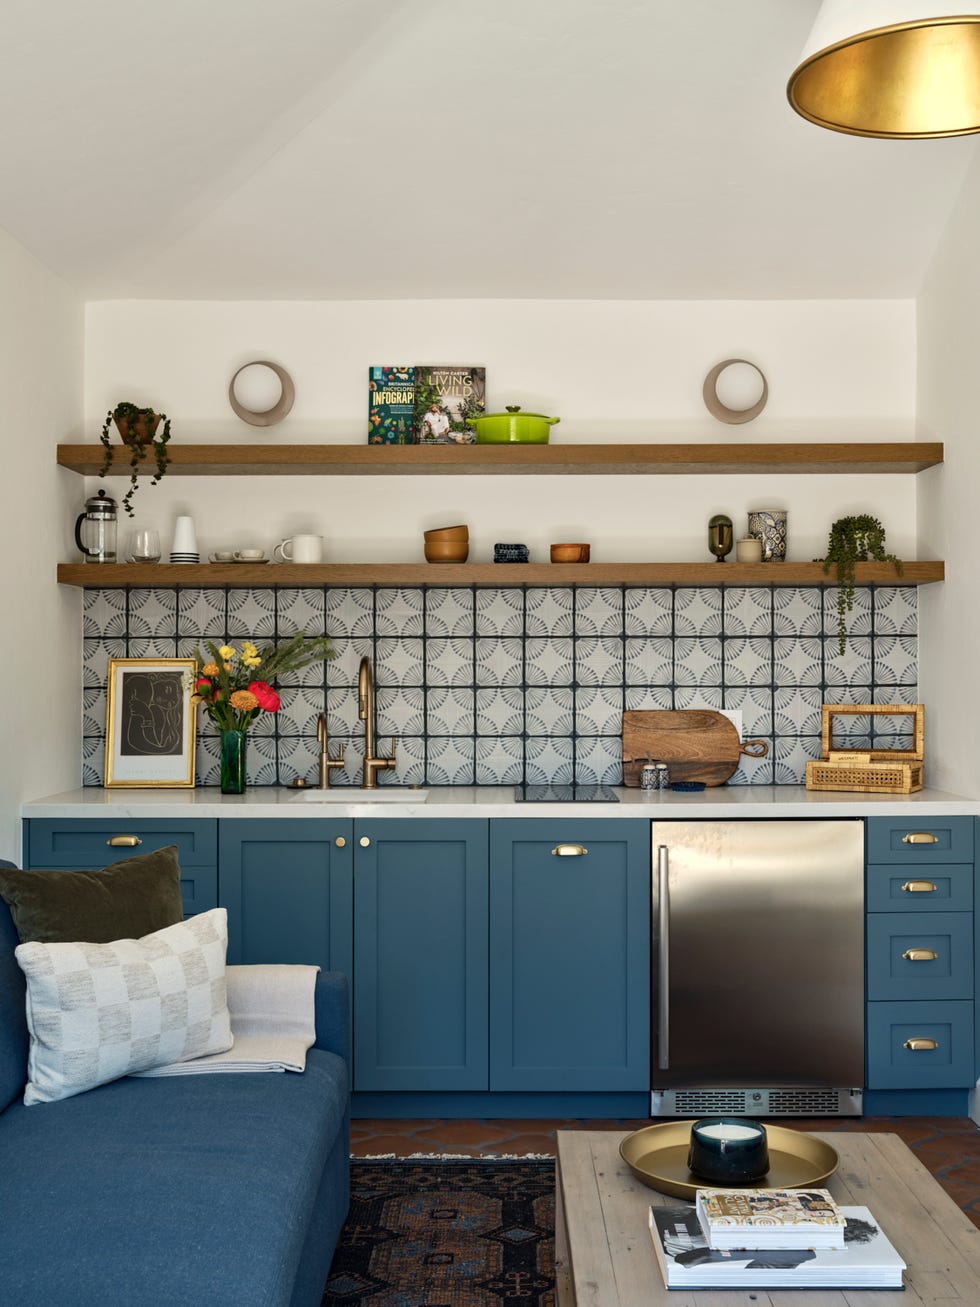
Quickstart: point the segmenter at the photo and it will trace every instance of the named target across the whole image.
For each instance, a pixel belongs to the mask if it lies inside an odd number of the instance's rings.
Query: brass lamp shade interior
[[[849,134],[882,138],[911,139],[961,135],[980,132],[980,13],[919,19],[858,32],[806,55],[788,82],[787,93],[793,109],[815,124]]]

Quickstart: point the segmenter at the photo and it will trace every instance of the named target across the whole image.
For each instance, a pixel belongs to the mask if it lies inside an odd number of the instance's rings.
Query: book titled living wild
[[[468,365],[415,365],[414,429],[417,442],[424,444],[473,444],[477,437],[469,419],[485,413],[486,373],[485,367]]]

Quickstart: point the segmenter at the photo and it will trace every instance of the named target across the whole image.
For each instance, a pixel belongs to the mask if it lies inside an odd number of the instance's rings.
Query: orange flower
[[[219,673],[219,667],[213,662],[209,662],[201,668],[201,675],[209,677],[216,677]]]
[[[248,690],[241,689],[235,691],[231,694],[229,702],[233,708],[245,712],[250,711],[258,707],[258,700],[254,694]]]

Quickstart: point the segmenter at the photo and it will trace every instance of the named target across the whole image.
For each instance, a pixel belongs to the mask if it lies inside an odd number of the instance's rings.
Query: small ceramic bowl
[[[424,554],[427,562],[434,563],[461,563],[467,560],[469,549],[468,540],[427,540],[424,544]]]
[[[557,543],[550,546],[550,555],[552,563],[587,563],[590,558],[590,543]]]
[[[429,530],[424,532],[424,540],[429,541],[468,541],[469,537],[468,527],[463,525]]]

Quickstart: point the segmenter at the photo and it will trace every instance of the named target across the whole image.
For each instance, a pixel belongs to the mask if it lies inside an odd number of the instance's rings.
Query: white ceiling
[[[474,297],[699,299],[914,296],[977,147],[977,138],[915,142],[870,141],[820,130],[792,114],[784,85],[809,32],[818,0],[207,0],[5,0],[0,67],[0,224],[89,298],[368,299]]]

